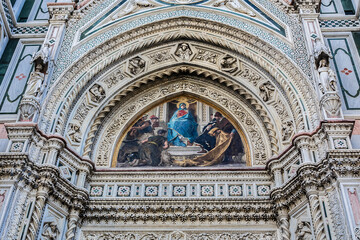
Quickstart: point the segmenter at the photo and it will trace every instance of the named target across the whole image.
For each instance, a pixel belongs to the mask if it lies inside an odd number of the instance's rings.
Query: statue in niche
[[[81,141],[81,135],[80,126],[76,124],[72,123],[70,124],[69,125],[68,135],[69,137],[74,143],[80,143]]]
[[[311,240],[313,239],[311,230],[310,225],[310,223],[305,221],[300,221],[298,224],[295,234],[296,236],[296,240]]]
[[[212,5],[215,7],[219,7],[223,5],[224,6],[230,10],[234,10],[233,11],[249,15],[249,16],[254,17],[257,15],[253,13],[253,12],[245,7],[237,0],[218,0]]]
[[[145,0],[130,0],[125,4],[124,8],[112,17],[114,20],[127,15],[134,13],[138,11],[142,8],[146,8],[155,7],[155,3],[154,5],[151,1]]]
[[[43,70],[43,66],[41,64],[37,64],[35,67],[35,71],[32,72],[28,81],[26,90],[24,95],[27,97],[34,97],[39,99],[41,96],[46,86],[46,84],[43,84],[44,78],[45,80],[45,74],[41,71]]]
[[[336,84],[336,78],[335,73],[329,66],[329,59],[332,58],[330,51],[322,42],[320,38],[316,38],[315,40],[314,47],[314,51],[313,56],[314,54],[316,68],[319,74],[319,88],[323,95],[327,92],[331,92],[331,91],[335,92],[337,91]]]
[[[275,91],[275,87],[269,82],[271,81],[267,81],[267,82],[259,86],[260,94],[260,95],[265,103],[271,99],[272,99],[274,91]]]
[[[237,63],[237,59],[229,55],[227,55],[220,61],[221,69],[222,70],[226,72],[233,73],[237,71],[238,69]]]
[[[31,64],[34,63],[37,65],[37,64],[41,64],[45,68],[49,60],[50,51],[49,46],[50,48],[50,44],[47,42],[45,42],[39,51],[33,54],[31,62]]]
[[[190,60],[190,58],[193,53],[191,49],[190,48],[189,44],[185,43],[180,43],[182,44],[179,44],[176,51],[175,50],[175,55],[182,59],[183,60]]]
[[[324,58],[319,61],[319,65],[318,69],[320,81],[319,86],[320,90],[324,95],[326,92],[333,91],[337,91],[336,83],[336,79],[335,72],[329,67],[329,63],[327,59]]]
[[[321,59],[329,57],[332,58],[331,56],[331,52],[330,52],[329,48],[322,43],[321,38],[317,37],[315,40],[314,47],[314,56],[315,60],[320,61]]]
[[[49,223],[45,223],[43,229],[43,231],[41,235],[42,237],[42,239],[49,240],[55,240],[57,239],[60,232],[57,226],[56,222],[51,222]]]
[[[100,103],[105,97],[106,96],[105,91],[100,85],[96,84],[95,84],[90,88],[89,93],[90,91],[91,100],[96,103]]]
[[[140,57],[136,57],[130,60],[129,61],[129,65],[128,67],[131,74],[136,75],[144,71],[145,70],[145,66],[146,62],[141,58]]]

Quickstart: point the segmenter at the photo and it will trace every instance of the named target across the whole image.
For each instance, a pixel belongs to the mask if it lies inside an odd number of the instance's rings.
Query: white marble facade
[[[43,1],[3,0],[0,9],[0,172],[0,239],[55,240],[87,239],[158,240],[260,240],[360,239],[360,111],[359,40],[357,34],[360,30],[359,1],[322,0],[218,0],[117,0]],[[156,131],[173,129],[183,144],[176,145],[166,134]],[[191,139],[203,134],[212,139],[207,148]],[[195,133],[186,136],[192,125]]]

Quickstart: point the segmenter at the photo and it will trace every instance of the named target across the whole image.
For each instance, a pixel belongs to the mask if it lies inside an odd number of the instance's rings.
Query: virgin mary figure
[[[168,142],[175,146],[184,146],[191,145],[198,136],[197,129],[197,124],[192,114],[188,110],[185,103],[180,103],[178,108],[173,115],[168,123]]]

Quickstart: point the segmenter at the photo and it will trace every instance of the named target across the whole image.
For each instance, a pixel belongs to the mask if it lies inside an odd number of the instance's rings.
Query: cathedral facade
[[[65,0],[1,0],[0,12],[0,239],[23,240],[111,240],[332,240],[360,240],[360,4],[358,0]]]

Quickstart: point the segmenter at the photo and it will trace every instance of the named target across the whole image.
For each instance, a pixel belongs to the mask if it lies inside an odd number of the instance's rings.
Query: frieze
[[[236,240],[234,239],[241,240],[245,239],[260,240],[273,240],[277,239],[277,235],[275,231],[261,232],[254,231],[254,232],[247,231],[241,232],[227,231],[227,233],[208,231],[204,232],[196,231],[187,231],[185,230],[181,231],[147,232],[142,232],[138,231],[134,232],[114,231],[103,233],[95,231],[87,231],[85,230],[82,234],[82,238],[86,240],[95,240],[99,239],[104,240],[116,239],[123,240],[151,240],[155,239],[168,240]]]

